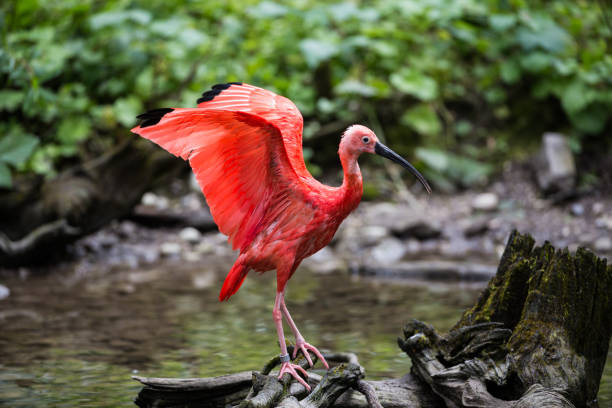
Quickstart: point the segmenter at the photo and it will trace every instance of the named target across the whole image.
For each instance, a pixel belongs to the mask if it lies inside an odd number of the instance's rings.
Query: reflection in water
[[[68,272],[19,281],[16,277],[2,282],[11,288],[11,296],[0,303],[0,402],[12,407],[41,407],[51,406],[74,407],[130,406],[140,387],[129,376],[136,372],[146,376],[184,377],[205,377],[246,370],[258,370],[278,349],[271,317],[275,287],[274,274],[250,277],[237,295],[227,303],[220,304],[216,298],[224,275],[203,265],[187,266],[172,264],[141,271],[113,271],[109,274],[89,271],[86,279],[73,280]],[[407,319],[416,318],[432,324],[440,331],[448,330],[457,320],[462,310],[474,303],[478,289],[456,285],[412,285],[353,278],[341,273],[318,275],[302,269],[293,278],[288,287],[288,305],[307,340],[323,349],[356,352],[370,379],[399,376],[409,371],[409,359],[398,348],[395,341]],[[604,379],[601,395],[602,405],[611,400],[612,390]],[[603,378],[612,378],[609,363]]]

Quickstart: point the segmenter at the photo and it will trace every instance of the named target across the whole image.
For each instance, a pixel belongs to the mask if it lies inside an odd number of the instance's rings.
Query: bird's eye
[[[365,136],[367,137],[363,137],[362,140],[362,142],[365,144],[369,143],[370,140],[369,137]]]

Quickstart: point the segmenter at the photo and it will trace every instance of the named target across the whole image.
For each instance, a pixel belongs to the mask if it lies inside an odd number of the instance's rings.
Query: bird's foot
[[[311,345],[303,340],[297,340],[294,348],[293,355],[293,359],[295,359],[297,355],[298,350],[301,351],[311,367],[314,366],[308,351],[312,351],[322,363],[327,370],[329,370],[329,366],[322,354],[321,354],[317,348]]]
[[[311,388],[304,379],[300,376],[296,370],[300,371],[305,377],[309,377],[308,376],[307,372],[300,366],[287,361],[288,362],[282,362],[278,378],[280,380],[285,373],[288,373],[295,379],[305,387],[308,392],[310,392]]]

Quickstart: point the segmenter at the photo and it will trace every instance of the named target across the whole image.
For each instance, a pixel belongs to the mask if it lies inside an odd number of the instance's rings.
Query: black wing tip
[[[229,82],[227,83],[212,85],[212,89],[205,92],[202,95],[197,101],[198,104],[212,100],[219,94],[224,90],[228,88],[233,85],[242,85],[242,82]]]
[[[172,108],[158,108],[156,109],[150,110],[137,116],[137,119],[141,120],[140,127],[142,128],[155,125],[161,120],[163,116],[175,110]]]

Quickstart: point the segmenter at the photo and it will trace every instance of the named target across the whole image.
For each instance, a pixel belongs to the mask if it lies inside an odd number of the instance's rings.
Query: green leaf
[[[569,115],[572,124],[579,130],[588,134],[600,134],[604,129],[609,116],[609,111],[604,107],[597,105],[593,105],[581,111]]]
[[[521,75],[521,70],[519,65],[516,61],[512,60],[508,60],[503,62],[500,66],[500,74],[503,81],[509,84],[516,83],[520,79]]]
[[[64,119],[63,119],[59,126],[57,133],[57,138],[63,145],[73,145],[86,139],[89,135],[91,131],[91,124],[89,119],[84,117],[69,117]]]
[[[314,68],[318,67],[321,63],[330,59],[337,54],[339,50],[338,46],[332,43],[314,39],[306,39],[301,41],[299,47],[309,67]]]
[[[515,25],[517,20],[515,15],[509,14],[494,14],[489,16],[489,22],[492,28],[497,31],[503,32],[509,29]]]
[[[421,135],[430,136],[435,135],[440,133],[442,126],[438,117],[432,107],[427,104],[419,104],[405,112],[402,116],[401,119],[402,124],[409,126]]]
[[[522,56],[520,61],[522,66],[527,72],[536,73],[541,73],[553,64],[554,57],[549,54],[542,52],[533,52],[526,55]]]
[[[376,95],[376,90],[372,87],[360,81],[353,79],[347,79],[336,86],[336,91],[340,94],[346,94],[359,95],[365,97],[370,97]]]
[[[416,157],[421,160],[429,167],[439,172],[445,172],[449,167],[449,163],[450,163],[448,154],[440,150],[434,149],[421,148],[417,148],[415,152]]]
[[[0,162],[0,188],[11,188],[12,186],[12,179],[11,172],[8,166],[4,163]]]
[[[0,140],[0,162],[7,163],[16,166],[20,165],[28,159],[40,141],[36,137],[23,133],[20,131],[13,131]]]
[[[133,127],[136,123],[136,116],[143,112],[142,104],[139,99],[131,95],[130,97],[118,99],[113,105],[113,111],[118,122],[127,127]]]
[[[574,80],[567,86],[563,90],[561,97],[562,106],[570,115],[575,114],[581,111],[595,99],[595,92],[578,80]]]
[[[13,111],[21,105],[24,99],[25,93],[22,91],[6,90],[2,90],[0,93],[0,110]]]
[[[89,21],[90,25],[93,30],[98,30],[106,27],[122,25],[129,22],[144,25],[148,24],[151,20],[151,13],[145,10],[137,9],[131,9],[133,10],[110,11],[93,15]]]
[[[288,11],[287,7],[278,3],[270,1],[263,1],[255,6],[248,8],[248,13],[252,16],[256,18],[276,18],[284,16]]]
[[[534,16],[531,21],[531,27],[520,27],[517,31],[516,37],[519,43],[524,49],[529,50],[540,48],[552,52],[562,52],[570,42],[571,38],[565,30],[548,17],[540,16]]]
[[[428,167],[436,172],[442,177],[464,186],[468,187],[477,184],[485,183],[493,168],[489,165],[481,163],[470,158],[431,148],[418,148],[415,152],[416,156],[425,163]]]
[[[423,101],[430,101],[434,99],[438,96],[438,86],[435,80],[428,76],[414,69],[404,69],[391,75],[390,80],[393,85],[400,91],[403,93],[409,94]]]

